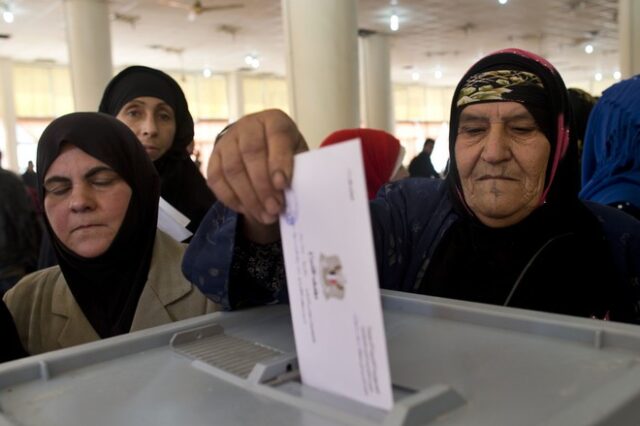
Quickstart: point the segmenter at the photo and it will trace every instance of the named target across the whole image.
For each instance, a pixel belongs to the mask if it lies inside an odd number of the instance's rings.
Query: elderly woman
[[[59,265],[27,275],[6,294],[4,299],[15,320],[21,341],[28,352],[34,354],[92,341],[154,326],[214,311],[217,307],[181,276],[180,266],[185,247],[156,228],[160,187],[158,175],[144,150],[132,132],[122,123],[109,115],[94,113],[74,113],[56,119],[46,128],[39,141],[37,154],[38,188],[43,207],[45,223],[59,261]]]
[[[409,179],[387,185],[370,205],[380,284],[384,288],[557,313],[630,322],[638,321],[638,296],[636,290],[640,268],[640,223],[612,208],[579,202],[572,172],[576,159],[569,140],[570,113],[565,86],[557,71],[545,59],[514,48],[490,54],[471,67],[454,92],[450,122],[450,172],[445,180]],[[277,218],[284,205],[282,191],[292,175],[292,155],[308,148],[292,122],[280,112],[269,111],[242,119],[220,138],[209,166],[210,184],[221,201],[241,216],[217,205],[209,214],[188,250],[182,269],[192,282],[198,282],[202,291],[228,308],[287,299],[285,289],[276,280],[251,278],[265,264],[266,246],[273,260],[278,238]],[[255,152],[255,145],[264,146],[267,158],[242,175],[228,171],[238,171],[238,145],[245,145],[245,151]],[[211,261],[212,246],[229,257],[226,263],[219,257]],[[261,243],[260,250],[238,243],[248,239]],[[213,266],[219,271],[216,277],[207,276],[206,271]],[[220,244],[228,244],[228,250],[220,250]],[[240,269],[235,268],[240,261],[247,264]]]
[[[191,220],[187,227],[190,231],[195,232],[204,216],[215,201],[215,197],[208,187],[204,178],[191,159],[186,149],[194,137],[194,124],[183,91],[175,80],[163,72],[155,69],[142,66],[131,66],[122,71],[112,79],[105,90],[98,111],[114,116],[127,125],[136,135],[152,161],[160,176],[161,196],[170,204]]]

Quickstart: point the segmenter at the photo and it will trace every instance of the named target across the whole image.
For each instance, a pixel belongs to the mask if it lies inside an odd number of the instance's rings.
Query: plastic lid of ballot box
[[[640,327],[621,324],[383,291],[383,305],[395,404],[388,412],[300,384],[288,306],[269,306],[235,312],[216,313],[0,365],[0,426],[13,425],[309,425],[622,425],[640,423]]]

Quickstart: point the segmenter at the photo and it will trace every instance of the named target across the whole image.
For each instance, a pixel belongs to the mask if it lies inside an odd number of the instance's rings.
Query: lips
[[[489,180],[501,180],[512,181],[516,181],[517,179],[511,177],[499,175],[483,175],[476,179],[480,181]]]
[[[103,225],[95,224],[85,224],[83,225],[79,225],[72,229],[72,232],[80,231],[89,229],[102,226]]]

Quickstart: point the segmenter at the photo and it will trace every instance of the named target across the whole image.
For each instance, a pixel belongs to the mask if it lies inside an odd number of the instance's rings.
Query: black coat
[[[434,167],[431,162],[429,154],[425,152],[421,152],[410,162],[409,169],[409,173],[411,177],[421,177],[436,178],[440,178]]]
[[[0,302],[0,336],[2,336],[2,341],[0,345],[0,363],[24,357],[28,355],[22,346],[18,336],[14,322],[12,317],[4,302]]]

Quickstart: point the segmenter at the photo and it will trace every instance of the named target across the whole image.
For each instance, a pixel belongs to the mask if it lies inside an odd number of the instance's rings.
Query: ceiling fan
[[[191,4],[189,4],[174,0],[158,0],[159,3],[167,6],[187,10],[189,14],[188,19],[192,21],[199,15],[206,12],[226,10],[235,9],[244,7],[244,5],[239,3],[219,5],[204,5],[200,0],[196,0]]]

